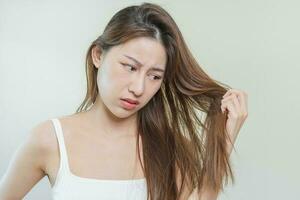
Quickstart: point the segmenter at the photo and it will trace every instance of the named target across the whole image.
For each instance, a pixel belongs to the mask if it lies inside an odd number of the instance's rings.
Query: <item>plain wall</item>
[[[249,116],[242,128],[235,144],[237,152],[233,152],[231,156],[236,181],[234,185],[229,184],[219,196],[219,200],[245,200],[262,199],[267,200],[300,199],[299,185],[300,173],[299,149],[300,133],[298,126],[300,118],[300,100],[298,79],[300,71],[298,58],[300,44],[299,1],[279,0],[268,1],[264,0],[240,1],[235,0],[223,1],[178,1],[151,1],[159,4],[169,12],[177,23],[190,49],[205,71],[217,80],[248,93]],[[91,42],[98,37],[109,20],[119,9],[143,1],[83,1],[59,0],[38,1],[28,0],[24,1],[0,0],[0,125],[1,129],[0,148],[0,177],[4,174],[10,160],[17,147],[21,144],[31,128],[40,122],[51,118],[73,113],[82,101],[85,94],[86,84],[84,64],[86,51]],[[26,198],[34,200],[42,199],[51,200],[50,185],[46,176],[33,188]]]

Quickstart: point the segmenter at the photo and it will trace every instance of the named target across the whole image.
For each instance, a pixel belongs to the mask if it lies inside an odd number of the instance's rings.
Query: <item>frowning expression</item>
[[[164,77],[167,59],[164,46],[158,41],[152,38],[140,37],[128,41],[120,45],[112,47],[109,51],[102,55],[98,65],[96,61],[94,65],[98,68],[97,81],[100,96],[102,101],[111,112],[117,116],[124,117],[131,115],[135,113],[149,102],[149,101],[160,88]],[[121,100],[127,98],[140,102],[137,104],[132,104],[123,100]]]

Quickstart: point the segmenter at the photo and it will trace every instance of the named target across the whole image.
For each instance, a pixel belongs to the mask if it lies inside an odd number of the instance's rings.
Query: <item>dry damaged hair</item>
[[[166,72],[161,87],[148,103],[137,112],[138,134],[143,142],[143,154],[144,164],[143,169],[147,183],[147,199],[156,200],[176,200],[181,198],[183,191],[187,191],[190,195],[195,188],[199,195],[204,186],[218,192],[223,189],[223,182],[225,178],[227,185],[229,177],[235,183],[227,150],[228,141],[233,145],[226,131],[226,120],[227,110],[224,114],[220,109],[222,97],[230,87],[211,78],[201,68],[189,50],[177,25],[170,15],[160,5],[145,2],[140,5],[129,6],[117,12],[108,23],[103,32],[89,47],[86,57],[87,92],[84,100],[81,105],[77,108],[76,113],[86,111],[95,101],[98,95],[97,78],[97,69],[93,64],[91,55],[93,47],[98,47],[103,54],[112,47],[121,44],[138,37],[149,37],[155,39],[163,44],[167,54]],[[139,137],[137,137],[137,146],[139,146]],[[139,161],[141,161],[140,154],[138,150]]]

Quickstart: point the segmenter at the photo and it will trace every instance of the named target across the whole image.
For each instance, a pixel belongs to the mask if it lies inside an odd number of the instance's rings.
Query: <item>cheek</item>
[[[116,82],[122,79],[122,80],[126,78],[127,76],[128,78],[128,72],[125,71],[120,64],[116,63],[112,65],[111,65],[109,69],[107,71],[106,76],[110,78],[109,79],[115,82]]]
[[[147,95],[145,102],[146,100],[145,104],[147,104],[154,96],[158,91],[160,88],[159,86],[155,86],[157,87],[154,87],[150,88],[152,87],[147,88],[146,92],[147,90],[147,94],[146,97]]]
[[[117,65],[113,71],[112,73],[112,77],[116,80],[114,81],[120,82],[124,82],[128,81],[130,77],[130,73],[129,73],[120,66]]]
[[[108,69],[107,67],[103,69],[104,70],[98,72],[98,76],[97,80],[99,89],[99,91],[106,95],[110,95],[116,92],[119,92],[119,89],[122,89],[122,86],[127,83],[128,79],[129,79],[128,74],[126,71],[119,69],[118,66],[116,66]]]
[[[106,99],[111,95],[112,87],[115,87],[112,84],[111,76],[109,72],[105,70],[101,70],[103,71],[98,71],[97,81],[99,92],[100,95],[104,102],[105,102],[105,98]]]

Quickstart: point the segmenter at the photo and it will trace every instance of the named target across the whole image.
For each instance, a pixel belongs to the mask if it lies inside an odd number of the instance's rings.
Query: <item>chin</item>
[[[135,110],[127,110],[121,107],[120,108],[112,109],[113,110],[109,109],[112,115],[113,115],[118,118],[122,119],[123,118],[127,118],[135,114],[136,114],[137,111]]]

